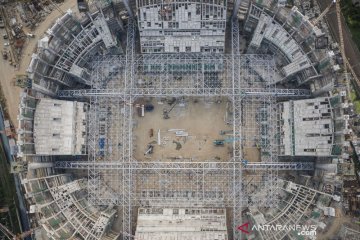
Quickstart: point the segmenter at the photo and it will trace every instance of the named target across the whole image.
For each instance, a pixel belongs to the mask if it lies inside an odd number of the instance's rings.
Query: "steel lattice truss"
[[[96,168],[101,170],[126,169],[131,168],[136,171],[147,170],[167,170],[172,169],[195,170],[199,170],[203,169],[207,170],[212,171],[219,169],[224,169],[231,170],[235,167],[236,168],[240,168],[240,166],[243,170],[254,171],[265,171],[271,169],[280,171],[284,170],[305,171],[310,171],[315,169],[314,162],[282,162],[266,163],[262,162],[246,163],[238,163],[234,161],[224,162],[163,162],[139,162],[135,160],[130,163],[125,163],[113,161],[107,162],[103,161],[94,163],[85,161],[59,161],[55,162],[55,168],[64,169],[87,169],[92,166],[96,164]]]
[[[305,97],[309,95],[309,91],[292,89],[276,89],[272,78],[275,67],[274,59],[267,55],[240,55],[237,21],[232,26],[232,35],[233,53],[229,55],[219,54],[163,54],[135,55],[135,21],[130,18],[128,30],[126,56],[105,56],[94,59],[91,83],[92,89],[60,91],[58,96],[67,98],[86,97],[90,98],[88,141],[89,163],[57,163],[58,168],[87,168],[89,199],[92,203],[102,205],[114,204],[122,206],[123,232],[132,234],[132,209],[136,206],[178,206],[228,207],[231,211],[230,217],[233,224],[234,239],[241,239],[235,227],[241,224],[241,211],[243,207],[256,205],[273,206],[277,203],[276,195],[278,170],[295,169],[309,170],[313,168],[312,163],[278,164],[276,146],[276,97]],[[202,162],[165,162],[161,160],[149,163],[140,162],[133,157],[133,103],[135,99],[143,96],[152,97],[172,96],[205,97],[226,97],[232,102],[232,121],[233,129],[232,158],[225,162],[206,161]],[[261,148],[262,163],[243,166],[243,148],[257,145]],[[112,194],[104,194],[105,187]],[[123,239],[129,238],[125,233]]]
[[[278,97],[306,97],[310,96],[310,91],[303,89],[278,89],[271,87],[274,68],[272,56],[266,55],[245,55],[235,54],[231,55],[215,54],[205,54],[195,53],[187,54],[184,53],[180,54],[165,54],[135,55],[131,72],[129,74],[127,68],[126,57],[120,55],[112,56],[98,57],[95,61],[92,82],[92,89],[68,90],[59,91],[57,96],[62,97],[103,96],[120,98],[131,93],[133,97],[151,96],[155,97],[168,96],[232,96],[236,93],[248,96],[259,96],[268,95]],[[245,81],[241,83],[241,88],[234,88],[233,78],[237,76],[242,69],[246,69],[242,76]],[[135,80],[132,85],[126,84],[125,77],[131,75]],[[266,79],[262,78],[266,75]]]

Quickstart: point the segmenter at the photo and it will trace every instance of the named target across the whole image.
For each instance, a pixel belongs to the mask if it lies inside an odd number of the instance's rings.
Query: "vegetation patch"
[[[0,223],[4,225],[11,231],[16,234],[20,232],[20,228],[18,214],[18,202],[15,185],[14,178],[10,172],[10,168],[5,153],[2,142],[0,140]],[[7,109],[7,105],[5,97],[2,89],[0,85],[0,103],[3,109],[4,116],[6,119],[10,119]],[[2,232],[0,232],[0,240],[4,236]]]
[[[359,100],[355,92],[353,90],[350,95],[351,100],[354,105],[354,109],[357,114],[360,114],[360,98]]]
[[[14,233],[19,233],[20,231],[18,219],[17,214],[17,208],[16,204],[17,200],[15,189],[14,179],[10,173],[5,154],[1,143],[0,146],[0,210],[1,208],[0,215],[0,223],[4,225],[11,231]],[[0,231],[0,240],[2,236],[2,234]]]
[[[342,12],[345,18],[347,25],[351,31],[352,37],[358,48],[360,49],[360,5],[354,5],[351,0],[343,0],[340,2],[341,6]]]

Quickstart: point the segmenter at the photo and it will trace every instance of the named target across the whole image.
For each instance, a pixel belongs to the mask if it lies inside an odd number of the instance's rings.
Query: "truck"
[[[5,26],[4,20],[3,19],[1,13],[0,14],[0,28],[4,28]]]
[[[225,142],[225,140],[214,140],[213,142],[214,146],[224,146]]]
[[[8,55],[7,51],[2,50],[4,51],[2,51],[2,56],[4,60],[7,60],[8,59]]]
[[[36,36],[32,33],[26,33],[26,36],[30,38],[34,38]]]
[[[236,138],[230,137],[231,138],[222,139],[218,139],[213,141],[213,145],[216,146],[222,146],[226,143],[230,143],[238,141],[240,141],[240,138]]]

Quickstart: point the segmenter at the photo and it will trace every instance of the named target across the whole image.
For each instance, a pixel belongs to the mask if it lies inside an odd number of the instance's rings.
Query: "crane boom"
[[[16,239],[16,236],[4,225],[0,223],[0,228],[1,232],[3,232],[6,236],[7,237],[10,239]]]
[[[327,14],[333,5],[334,1],[318,16],[313,22],[312,20],[312,22],[314,26]]]
[[[21,233],[16,235],[9,230],[6,226],[0,223],[0,231],[4,233],[6,237],[10,239],[11,240],[20,240],[26,238],[26,237],[31,235],[33,231],[33,229]]]

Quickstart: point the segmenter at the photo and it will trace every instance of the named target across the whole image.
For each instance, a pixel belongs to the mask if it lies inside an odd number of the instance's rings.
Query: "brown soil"
[[[151,161],[155,160],[168,161],[226,161],[230,159],[232,150],[232,143],[227,143],[223,146],[214,146],[213,141],[220,139],[230,138],[232,136],[220,135],[220,130],[231,130],[232,126],[226,124],[224,120],[226,108],[227,99],[222,99],[220,103],[197,98],[196,104],[193,99],[186,99],[184,104],[178,103],[169,114],[170,119],[163,119],[163,109],[171,109],[167,103],[159,104],[156,99],[152,99],[152,103],[155,107],[152,112],[145,112],[145,117],[139,117],[137,112],[135,117],[136,125],[134,129],[135,145],[136,150],[135,154],[135,158],[140,161]],[[177,137],[174,131],[168,131],[172,129],[181,129],[188,133],[189,137]],[[154,154],[144,155],[150,142],[154,147]],[[160,135],[161,145],[157,145],[158,133],[160,129]],[[153,128],[153,136],[150,138],[150,132]]]

